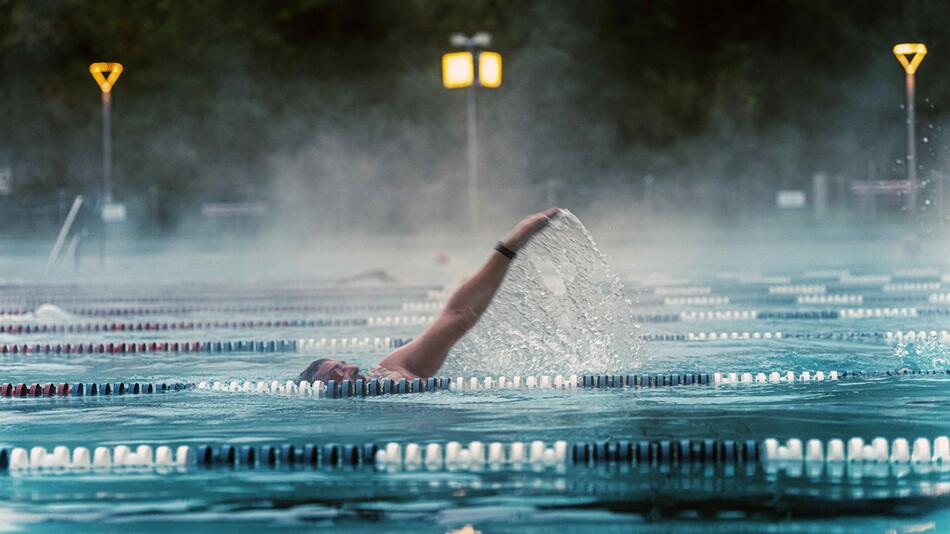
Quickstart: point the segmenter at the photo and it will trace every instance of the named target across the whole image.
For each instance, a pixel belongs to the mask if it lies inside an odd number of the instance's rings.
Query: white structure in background
[[[804,191],[800,190],[781,190],[776,193],[776,207],[780,209],[801,209],[805,207],[806,203],[806,195]]]
[[[127,212],[125,204],[119,203],[108,203],[102,206],[101,214],[102,220],[107,223],[124,222],[127,218]]]

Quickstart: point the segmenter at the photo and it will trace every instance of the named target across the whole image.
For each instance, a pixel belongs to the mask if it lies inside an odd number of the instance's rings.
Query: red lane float
[[[0,384],[0,396],[9,398],[18,397],[22,398],[31,397],[41,398],[75,396],[127,395],[162,393],[192,389],[195,385],[188,383],[168,383],[126,382],[104,383],[76,383],[71,385],[67,383],[54,384],[50,383],[45,385],[37,384],[14,384],[10,383]]]

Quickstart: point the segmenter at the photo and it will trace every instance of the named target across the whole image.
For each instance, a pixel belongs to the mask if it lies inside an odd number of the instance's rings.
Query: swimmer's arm
[[[452,346],[474,326],[488,307],[493,297],[502,283],[510,263],[509,259],[496,251],[478,271],[455,291],[436,320],[411,342],[393,352],[380,362],[380,366],[408,377],[430,377],[437,373],[444,363]],[[503,245],[516,252],[557,213],[557,207],[547,211],[527,217],[516,226],[503,241]]]
[[[397,372],[409,378],[416,377],[429,377],[437,373],[444,363],[450,349],[470,328],[476,324],[503,280],[511,260],[495,252],[476,274],[457,289],[436,319],[418,336],[409,343],[393,352],[380,362],[380,366]]]

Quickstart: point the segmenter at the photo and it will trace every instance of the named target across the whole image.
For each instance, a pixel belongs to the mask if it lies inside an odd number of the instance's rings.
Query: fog
[[[368,269],[390,269],[402,279],[459,280],[497,239],[524,215],[556,204],[576,212],[615,262],[618,273],[736,265],[774,269],[795,261],[818,263],[944,260],[944,181],[950,168],[946,136],[948,83],[940,77],[948,31],[932,20],[940,7],[921,1],[891,17],[879,5],[841,7],[819,2],[760,7],[741,17],[737,6],[706,10],[675,1],[655,8],[637,2],[588,7],[573,2],[518,2],[503,7],[482,3],[455,11],[382,2],[365,12],[333,3],[314,14],[304,9],[259,25],[274,34],[240,33],[259,8],[227,14],[221,24],[180,45],[175,36],[199,26],[201,13],[131,4],[127,15],[144,17],[127,28],[104,25],[100,41],[81,28],[64,32],[63,41],[28,39],[26,33],[95,15],[93,7],[12,3],[4,14],[12,36],[4,52],[4,91],[10,127],[0,141],[4,162],[12,174],[13,192],[1,198],[5,240],[14,256],[45,258],[73,195],[88,199],[74,231],[86,230],[77,256],[60,261],[55,276],[143,276],[159,257],[168,276],[332,278]],[[502,88],[476,90],[479,156],[478,225],[469,225],[466,162],[465,92],[440,87],[438,57],[448,49],[447,32],[489,29],[504,60]],[[919,209],[910,215],[900,194],[857,195],[853,182],[903,179],[906,174],[903,74],[888,47],[898,38],[932,42],[917,88]],[[87,57],[127,61],[114,93],[115,197],[129,208],[129,220],[104,226],[98,220],[100,169],[98,91],[83,70]],[[780,189],[805,192],[804,207],[780,210],[775,199]],[[37,73],[14,77],[18,56],[35,59]],[[911,233],[924,244],[920,253],[905,250]],[[19,276],[40,276],[25,259]],[[207,3],[203,17],[215,15],[215,3]],[[40,87],[41,71],[54,77]],[[429,35],[419,29],[437,20]],[[314,26],[322,31],[293,33]]]

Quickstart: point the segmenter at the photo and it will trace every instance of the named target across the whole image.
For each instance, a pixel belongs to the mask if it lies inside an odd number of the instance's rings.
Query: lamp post
[[[496,88],[501,86],[501,55],[496,52],[477,50],[491,44],[491,35],[482,31],[471,36],[467,36],[460,33],[452,34],[449,39],[451,45],[466,49],[462,51],[445,53],[442,58],[442,68],[443,84],[446,89],[467,88],[467,111],[466,115],[467,131],[468,204],[469,227],[477,230],[479,219],[479,203],[478,194],[479,184],[477,130],[477,115],[475,91],[476,87]]]
[[[124,69],[120,63],[108,62],[98,62],[90,65],[89,70],[94,79],[100,87],[102,96],[102,116],[103,122],[102,135],[103,157],[103,187],[104,205],[112,204],[112,164],[111,135],[111,90]]]
[[[917,164],[916,153],[915,126],[915,73],[927,52],[926,45],[919,43],[902,43],[893,46],[893,53],[904,68],[906,74],[907,114],[907,150],[906,161],[909,192],[908,197],[908,212],[912,214],[916,211],[917,182],[916,171]]]

